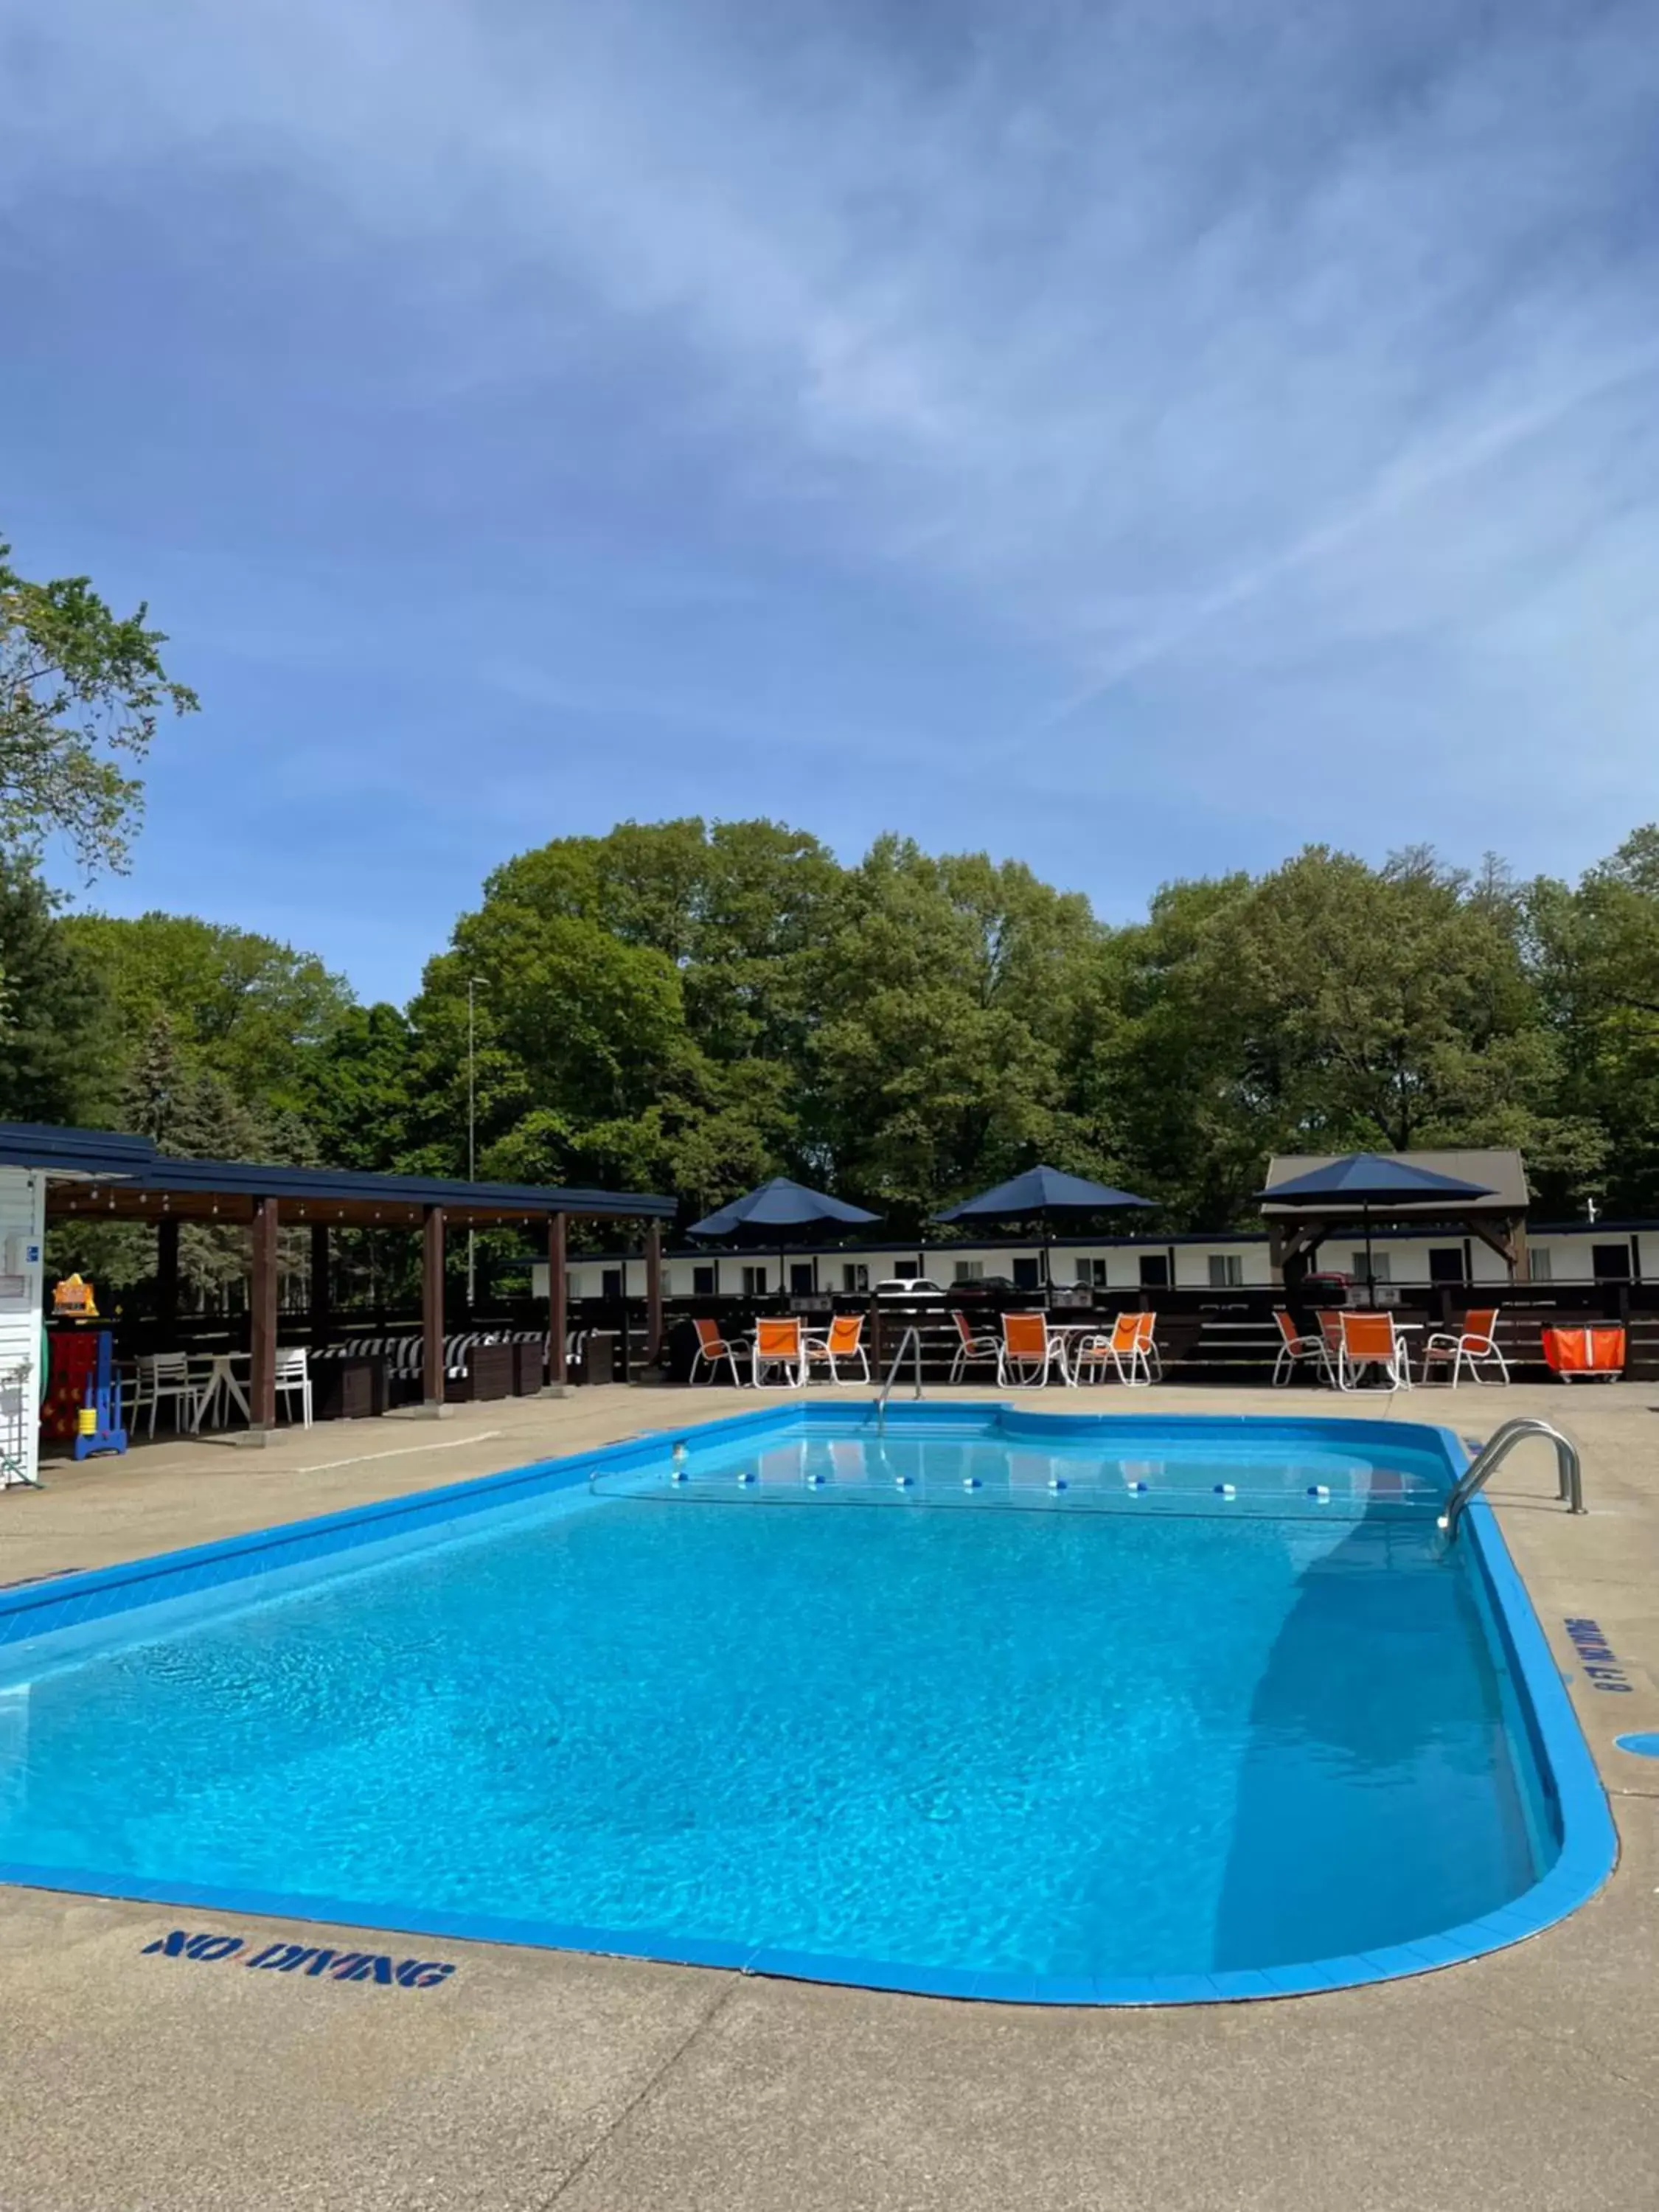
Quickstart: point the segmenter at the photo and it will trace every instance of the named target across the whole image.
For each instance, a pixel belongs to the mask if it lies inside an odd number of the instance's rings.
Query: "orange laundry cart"
[[[1585,1378],[1613,1379],[1622,1373],[1626,1359],[1626,1337],[1624,1327],[1595,1325],[1579,1328],[1547,1327],[1541,1332],[1544,1357],[1552,1371],[1565,1382]]]

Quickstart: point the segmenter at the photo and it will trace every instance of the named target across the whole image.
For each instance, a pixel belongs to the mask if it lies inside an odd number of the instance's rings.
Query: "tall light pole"
[[[476,990],[483,986],[484,980],[470,975],[467,981],[468,1182],[476,1181]],[[474,1309],[476,1272],[476,1231],[469,1224],[467,1251],[466,1298],[469,1322]]]

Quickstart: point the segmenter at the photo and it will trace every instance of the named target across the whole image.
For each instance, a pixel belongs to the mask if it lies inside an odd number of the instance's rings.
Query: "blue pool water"
[[[1028,1978],[1083,1996],[1141,1978],[1247,1976],[1407,1944],[1513,1907],[1560,1856],[1561,1817],[1473,1545],[1448,1549],[1434,1522],[1447,1465],[1434,1431],[1395,1430],[1362,1449],[1310,1423],[1192,1434],[1177,1423],[998,1426],[993,1415],[872,1435],[847,1410],[694,1437],[677,1473],[666,1441],[384,1554],[367,1549],[264,1598],[246,1582],[148,1620],[142,1607],[58,1655],[47,1637],[0,1675],[0,1874],[122,1893],[278,1900],[289,1910],[396,1928],[486,1930],[690,1958],[781,1954],[807,1973],[879,1961],[926,1986],[1015,1995]]]

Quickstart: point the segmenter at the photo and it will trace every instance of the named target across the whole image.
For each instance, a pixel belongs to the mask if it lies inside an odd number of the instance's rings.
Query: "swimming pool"
[[[895,1406],[878,1435],[867,1403],[790,1405],[188,1553],[0,1595],[0,1879],[58,1888],[711,1964],[962,1996],[1090,2003],[1271,1996],[1419,1971],[1516,1940],[1571,1911],[1606,1877],[1614,1847],[1605,1801],[1543,1638],[1483,1504],[1449,1549],[1434,1518],[1462,1455],[1445,1431],[1390,1422],[1058,1416],[994,1407]]]

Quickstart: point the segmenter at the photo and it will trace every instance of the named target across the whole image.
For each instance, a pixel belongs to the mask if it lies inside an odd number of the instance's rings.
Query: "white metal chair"
[[[175,1431],[196,1428],[199,1417],[198,1384],[191,1373],[190,1358],[183,1351],[139,1355],[134,1364],[135,1384],[131,1426],[136,1431],[141,1412],[148,1410],[148,1435],[155,1437],[156,1413],[162,1403],[171,1404]]]
[[[0,1490],[15,1486],[40,1487],[38,1474],[33,1471],[33,1431],[38,1416],[29,1386],[33,1368],[26,1362],[0,1370]]]
[[[1314,1366],[1326,1382],[1334,1382],[1335,1376],[1331,1358],[1323,1333],[1302,1334],[1286,1310],[1277,1308],[1273,1316],[1282,1338],[1272,1376],[1273,1387],[1286,1387],[1297,1367]]]
[[[1474,1380],[1480,1382],[1493,1380],[1506,1385],[1510,1379],[1507,1364],[1494,1340],[1499,1310],[1473,1310],[1467,1313],[1461,1330],[1433,1333],[1425,1340],[1422,1358],[1425,1381],[1430,1364],[1451,1362],[1450,1384],[1456,1386],[1466,1364]],[[1481,1367],[1495,1365],[1498,1372],[1495,1378],[1481,1375]]]
[[[976,1335],[967,1315],[958,1309],[952,1314],[959,1340],[950,1372],[949,1382],[953,1385],[961,1382],[968,1365],[975,1364],[999,1362],[1002,1348],[996,1335],[988,1334]]]
[[[736,1348],[723,1338],[718,1322],[708,1318],[695,1318],[692,1323],[698,1340],[693,1354],[688,1381],[693,1384],[696,1382],[700,1366],[706,1366],[712,1376],[722,1359],[729,1364],[733,1387],[742,1387],[742,1379],[738,1366]]]
[[[304,1347],[277,1348],[274,1383],[275,1395],[277,1400],[299,1395],[302,1425],[308,1429],[313,1424],[313,1383],[309,1374],[307,1350]],[[291,1423],[294,1417],[290,1403],[289,1418]]]

